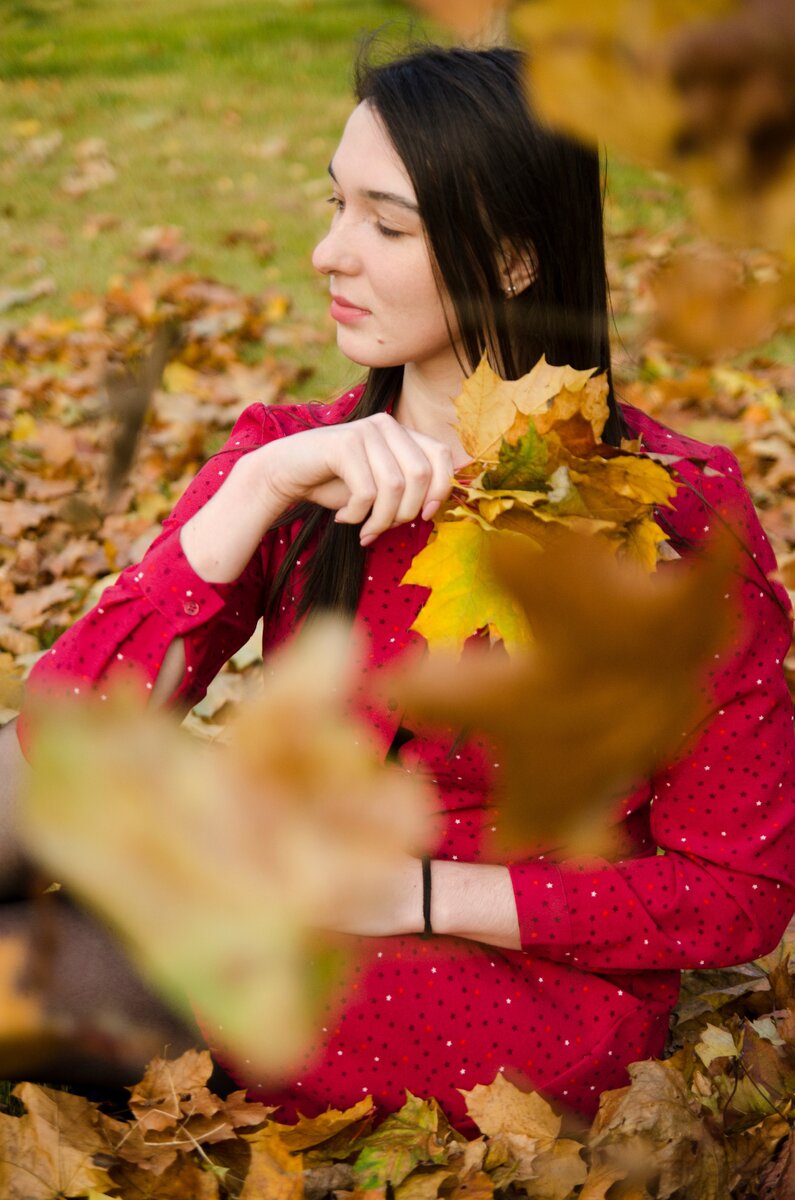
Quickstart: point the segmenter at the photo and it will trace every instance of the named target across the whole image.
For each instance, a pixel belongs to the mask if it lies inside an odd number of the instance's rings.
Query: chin
[[[352,344],[354,339],[347,339],[345,330],[339,330],[337,337],[337,347],[344,356],[356,364],[369,369],[391,367],[403,365],[403,359],[394,353],[390,354],[385,347],[368,347]]]

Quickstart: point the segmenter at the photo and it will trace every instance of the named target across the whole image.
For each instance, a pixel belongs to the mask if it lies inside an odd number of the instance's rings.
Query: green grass
[[[0,242],[11,250],[0,259],[0,286],[22,287],[32,279],[51,275],[57,292],[6,317],[15,321],[37,311],[67,316],[86,293],[101,293],[112,277],[141,268],[134,256],[141,230],[153,225],[179,225],[193,251],[183,266],[256,292],[271,288],[288,295],[301,319],[332,333],[325,314],[327,288],[311,271],[310,251],[328,223],[326,169],[350,106],[350,70],[361,35],[388,24],[388,36],[399,44],[410,32],[411,14],[398,0],[123,0],[10,0],[4,2],[0,51]],[[75,164],[77,148],[86,138],[103,138],[118,176],[114,182],[75,199],[64,194],[60,183]],[[301,346],[301,359],[317,373],[303,391],[323,395],[359,374],[328,345]],[[276,251],[269,262],[258,259],[248,244],[224,245],[225,234],[268,221]],[[28,161],[32,140],[59,131],[64,139],[59,148],[39,166]],[[91,238],[85,226],[99,213],[119,223]]]
[[[42,276],[54,279],[56,292],[0,317],[0,321],[18,323],[39,311],[66,317],[115,277],[150,271],[135,257],[141,232],[150,226],[178,225],[192,251],[180,269],[209,275],[253,293],[271,290],[287,296],[292,304],[295,345],[284,350],[314,374],[295,389],[299,396],[325,396],[347,386],[361,371],[337,354],[327,309],[327,286],[311,269],[310,252],[328,224],[326,168],[351,105],[350,72],[361,35],[385,28],[385,38],[399,48],[414,32],[440,37],[440,31],[418,23],[409,5],[398,0],[0,0],[0,246],[0,287],[22,288]],[[609,164],[608,226],[631,257],[686,219],[683,198],[664,178],[615,160]],[[75,199],[61,188],[86,139],[102,139],[117,173],[115,181]],[[267,221],[275,252],[266,260],[257,256],[249,243],[225,244],[226,234]],[[617,334],[632,341],[645,318],[626,307],[617,313]],[[38,139],[60,134],[63,140],[42,163],[30,160]],[[98,215],[105,220],[101,233],[90,230]]]

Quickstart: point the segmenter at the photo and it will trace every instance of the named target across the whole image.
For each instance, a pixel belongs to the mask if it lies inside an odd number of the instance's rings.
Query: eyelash
[[[383,225],[380,221],[376,221],[376,227],[381,235],[387,238],[397,239],[404,236],[403,231],[395,230]],[[339,212],[344,208],[344,201],[336,196],[333,195],[327,198],[327,203],[333,207]]]

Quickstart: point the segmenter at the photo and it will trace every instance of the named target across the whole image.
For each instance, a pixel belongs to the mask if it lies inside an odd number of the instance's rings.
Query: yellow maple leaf
[[[567,366],[552,367],[543,356],[528,373],[517,380],[504,380],[492,370],[484,356],[475,372],[465,381],[461,394],[454,401],[458,417],[458,432],[463,446],[473,459],[488,463],[497,461],[502,440],[517,441],[528,428],[527,416],[544,413],[551,399],[564,389],[575,397],[587,386],[594,369],[579,371]],[[572,411],[578,410],[576,400]],[[604,421],[608,417],[605,406]]]
[[[501,638],[509,650],[530,643],[529,627],[519,605],[496,581],[491,565],[490,548],[495,541],[509,542],[518,538],[524,547],[532,544],[528,538],[509,532],[492,530],[484,523],[468,520],[443,521],[425,548],[416,556],[402,581],[432,588],[431,594],[412,627],[426,639],[431,650],[458,648],[470,636],[485,627]]]
[[[463,447],[472,458],[482,461],[496,461],[500,445],[506,431],[514,421],[516,410],[514,398],[516,384],[501,379],[492,369],[484,356],[474,373],[465,381],[461,394],[454,402],[458,416],[458,432]]]
[[[564,389],[570,393],[577,393],[585,387],[594,375],[595,367],[579,370],[568,365],[552,366],[543,355],[521,381],[524,386],[515,393],[514,402],[519,412],[525,414],[540,412],[551,399]],[[605,393],[606,389],[605,375],[601,375],[597,378],[605,381]]]

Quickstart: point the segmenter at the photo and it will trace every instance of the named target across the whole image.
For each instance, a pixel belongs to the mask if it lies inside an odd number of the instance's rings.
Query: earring
[[[505,289],[505,293],[506,297],[514,298],[516,294],[516,290],[513,283],[509,283],[508,287]]]

